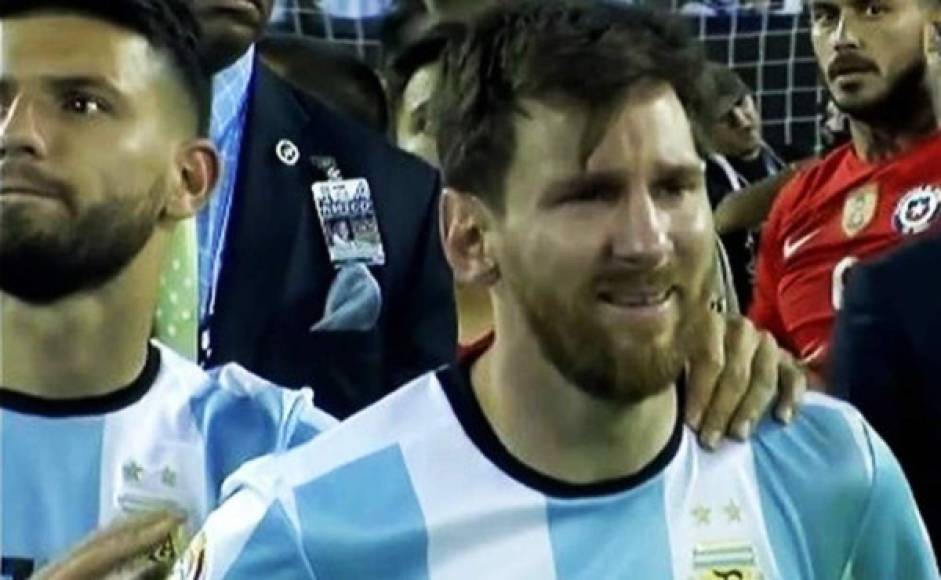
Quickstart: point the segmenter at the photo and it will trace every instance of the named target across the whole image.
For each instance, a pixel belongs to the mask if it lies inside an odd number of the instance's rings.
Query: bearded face
[[[591,113],[585,109],[535,101],[525,103],[526,113],[516,121],[517,152],[507,178],[507,194],[495,245],[505,302],[518,311],[547,361],[579,388],[601,399],[636,402],[671,387],[681,372],[700,321],[706,316],[714,262],[713,228],[704,183],[703,169],[684,110],[672,89],[660,82],[634,86],[602,124],[603,129],[585,161],[579,138],[592,123]]]

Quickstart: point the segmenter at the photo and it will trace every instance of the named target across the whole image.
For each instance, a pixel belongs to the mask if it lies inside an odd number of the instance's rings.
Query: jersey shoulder
[[[875,470],[872,440],[873,432],[861,414],[851,404],[817,393],[808,393],[803,406],[790,425],[783,425],[769,418],[762,422],[756,434],[754,445],[758,454],[775,456],[778,467],[784,472],[812,473],[814,469],[827,469],[828,487],[869,489]],[[818,481],[816,491],[821,490]]]
[[[223,492],[227,497],[244,487],[254,488],[262,492],[297,488],[329,476],[334,472],[358,463],[366,464],[383,455],[397,455],[399,448],[427,436],[444,423],[454,422],[447,399],[434,372],[418,378],[310,441],[280,456],[263,458],[246,465],[227,481]]]

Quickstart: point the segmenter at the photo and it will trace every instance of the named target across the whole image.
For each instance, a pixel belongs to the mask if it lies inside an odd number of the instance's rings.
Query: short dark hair
[[[700,154],[708,151],[707,131],[712,118],[707,102],[711,82],[703,73],[705,61],[703,46],[689,34],[683,19],[640,7],[617,5],[600,1],[554,0],[520,0],[502,5],[481,15],[467,27],[463,37],[449,42],[442,57],[442,78],[434,99],[438,123],[437,142],[446,185],[481,196],[498,208],[502,207],[504,182],[516,147],[512,116],[520,112],[520,99],[563,96],[594,106],[604,106],[642,79],[665,81],[674,89],[689,118]]]
[[[385,132],[388,127],[388,110],[385,91],[378,74],[370,66],[332,42],[326,40],[289,34],[269,34],[257,42],[258,53],[279,73],[283,73],[286,80],[302,91],[324,101],[329,105],[379,132]]]
[[[0,0],[0,19],[35,13],[59,12],[91,17],[137,33],[145,37],[154,49],[166,55],[175,68],[181,82],[193,101],[197,114],[197,132],[201,137],[207,134],[211,116],[211,74],[207,72],[200,60],[199,49],[201,37],[199,25],[193,14],[188,1],[184,0]]]
[[[387,60],[384,71],[386,86],[390,108],[394,115],[402,104],[404,93],[412,77],[421,69],[438,61],[451,37],[456,35],[463,25],[455,22],[442,22],[433,26],[405,45]]]

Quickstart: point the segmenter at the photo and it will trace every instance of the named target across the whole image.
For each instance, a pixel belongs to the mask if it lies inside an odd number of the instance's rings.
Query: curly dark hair
[[[201,137],[207,134],[210,120],[211,96],[211,75],[204,67],[199,57],[200,29],[187,0],[1,0],[0,5],[0,19],[21,16],[34,13],[64,13],[91,17],[140,34],[146,38],[154,49],[166,55],[178,74],[180,80],[192,99],[197,111],[197,132]]]
[[[688,115],[701,155],[709,150],[706,131],[710,124],[710,111],[707,103],[711,89],[710,80],[705,74],[704,47],[690,35],[683,19],[648,9],[598,1],[560,0],[518,0],[490,10],[471,23],[460,37],[451,39],[442,56],[442,78],[435,96],[435,112],[439,123],[437,139],[445,180],[449,186],[478,195],[498,208],[502,208],[503,184],[516,146],[512,117],[520,112],[520,99],[560,96],[576,99],[590,107],[604,106],[640,80],[660,80],[672,86]]]

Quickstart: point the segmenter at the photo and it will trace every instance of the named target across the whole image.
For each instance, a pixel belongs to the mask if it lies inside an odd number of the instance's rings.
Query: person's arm
[[[841,577],[856,580],[883,580],[889,578],[912,580],[935,580],[940,578],[936,560],[931,547],[927,532],[919,514],[911,491],[898,463],[888,447],[872,429],[867,427],[865,432],[872,456],[872,481],[869,499],[859,526],[859,531]]]
[[[747,230],[753,230],[759,228],[767,219],[778,193],[797,172],[797,167],[792,165],[782,169],[779,173],[726,196],[718,205],[714,212],[714,219],[717,232],[721,235]]]
[[[849,277],[849,282],[843,296],[843,305],[837,316],[830,354],[830,370],[829,385],[834,395],[846,399],[859,409],[876,430],[893,445],[894,435],[899,426],[899,395],[906,389],[899,379],[912,365],[905,353],[908,342],[891,311],[892,302],[886,298],[876,281],[879,274],[868,265],[857,265]]]

